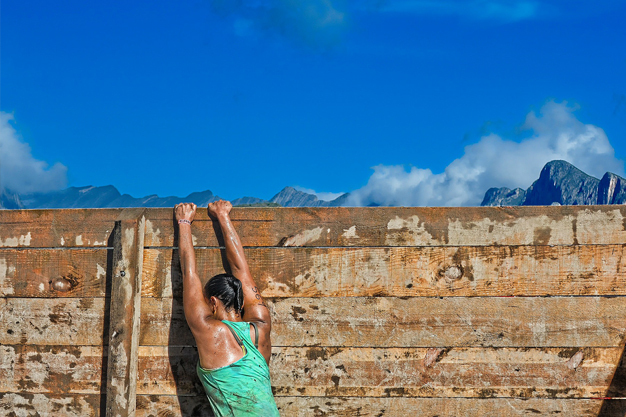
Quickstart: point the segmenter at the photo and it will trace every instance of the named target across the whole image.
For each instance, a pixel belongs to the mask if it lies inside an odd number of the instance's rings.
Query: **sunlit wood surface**
[[[626,297],[626,209],[622,206],[585,206],[579,207],[446,208],[234,208],[231,216],[242,238],[253,275],[267,300],[273,318],[272,385],[282,416],[517,416],[540,415],[587,416],[626,416],[626,394]],[[123,406],[142,417],[212,415],[195,373],[197,358],[194,342],[183,316],[181,277],[171,209],[149,209],[133,212],[121,209],[0,211],[0,415],[31,416],[104,416],[111,401],[111,377],[107,377],[111,341],[122,336],[130,364],[121,364],[132,402]],[[202,281],[224,271],[222,250],[212,222],[203,209],[192,227]],[[139,326],[133,330],[132,317],[122,318],[125,307],[120,298],[121,245],[125,244],[126,258],[140,260],[137,299]],[[132,244],[114,239],[115,232],[134,215],[140,228]],[[122,325],[131,320],[125,335],[111,335],[111,320],[116,314]],[[141,236],[144,245],[134,248]]]

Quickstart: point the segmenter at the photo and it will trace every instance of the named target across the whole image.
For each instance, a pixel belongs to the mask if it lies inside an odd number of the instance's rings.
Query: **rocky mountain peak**
[[[626,200],[626,179],[623,178],[613,173],[606,172],[599,183],[598,190],[597,204],[623,204]]]
[[[276,203],[284,207],[314,206],[318,206],[323,204],[323,201],[318,199],[317,196],[297,190],[295,188],[287,186],[269,200],[271,202]]]
[[[608,172],[600,180],[585,173],[568,162],[560,160],[555,160],[546,164],[542,170],[538,179],[526,190],[517,189],[513,191],[507,188],[492,188],[487,191],[481,205],[486,206],[542,205],[583,205],[606,204],[626,204],[626,179]]]
[[[538,180],[534,182],[527,191],[524,205],[549,205],[556,202],[562,205],[587,205],[596,204],[597,200],[599,180],[585,173],[566,161],[558,160],[549,162],[545,165],[541,172]]]

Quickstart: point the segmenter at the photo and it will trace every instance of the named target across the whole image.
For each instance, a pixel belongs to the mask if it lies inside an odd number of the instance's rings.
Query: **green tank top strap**
[[[233,335],[239,346],[243,349],[244,349],[243,342],[241,339],[234,330],[228,323],[224,322],[227,326]],[[258,349],[258,342],[259,336],[258,327],[256,323],[250,321],[250,325],[254,328],[255,334],[254,346]]]
[[[231,332],[235,339],[238,345],[244,350],[244,347],[243,342],[241,339],[234,330],[229,324],[224,322],[224,324],[226,324],[228,328]]]
[[[254,345],[258,350],[258,344],[259,334],[257,324],[254,322],[250,322],[250,323],[253,327],[255,331],[255,336]]]

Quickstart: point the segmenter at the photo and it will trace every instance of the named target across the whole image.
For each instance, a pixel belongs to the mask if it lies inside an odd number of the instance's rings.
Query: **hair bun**
[[[220,300],[227,309],[234,308],[237,313],[241,315],[243,314],[243,309],[244,299],[241,281],[229,274],[218,274],[210,279],[205,285],[204,290],[205,296],[208,298],[214,296]]]

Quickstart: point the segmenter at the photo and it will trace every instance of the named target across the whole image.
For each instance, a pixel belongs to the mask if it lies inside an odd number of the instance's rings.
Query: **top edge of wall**
[[[263,247],[441,246],[538,245],[626,244],[626,205],[604,205],[598,206],[449,207],[302,207],[296,208],[234,207],[230,215],[240,235],[244,246]],[[0,210],[0,248],[51,248],[110,247],[110,237],[116,221],[125,209],[39,209],[35,210]],[[145,220],[145,246],[175,247],[175,225],[172,208],[146,208],[144,212]],[[215,235],[214,224],[209,217],[205,208],[199,208],[193,226],[194,244],[198,246],[221,246]]]

